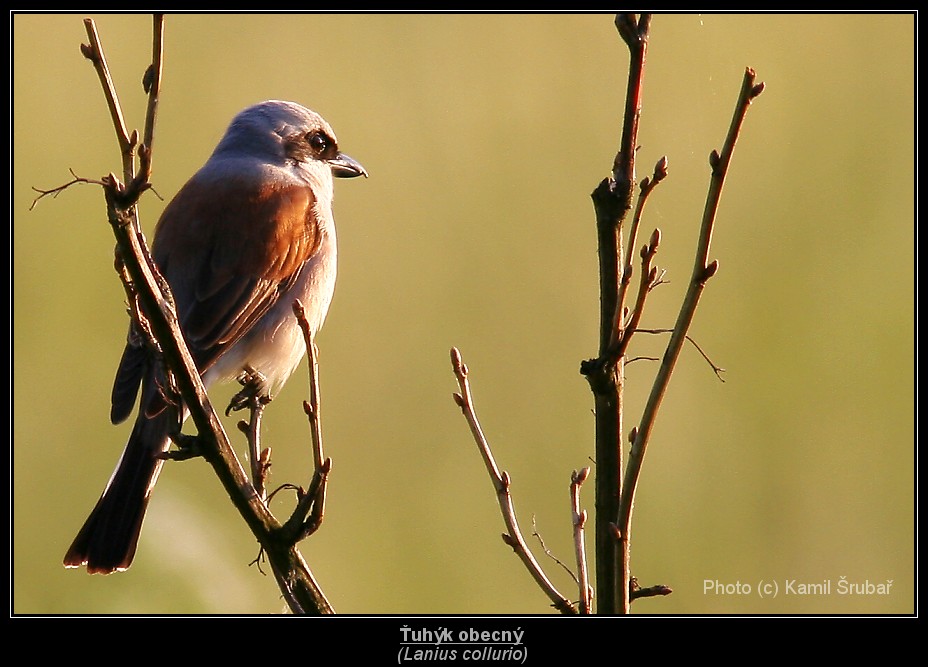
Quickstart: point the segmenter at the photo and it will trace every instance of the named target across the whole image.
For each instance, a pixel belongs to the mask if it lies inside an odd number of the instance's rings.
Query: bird
[[[292,310],[295,299],[301,300],[312,335],[321,329],[334,293],[336,274],[336,238],[333,214],[333,178],[368,177],[366,169],[357,161],[340,151],[333,128],[318,114],[293,101],[267,100],[243,109],[232,120],[212,154],[166,206],[155,227],[151,248],[152,258],[172,291],[180,328],[205,386],[249,375],[261,379],[261,390],[272,396],[298,366],[306,351],[305,340]],[[129,439],[105,489],[62,560],[66,568],[86,567],[88,573],[107,574],[128,569],[134,559],[148,502],[174,435],[188,415],[186,408],[170,409],[164,390],[164,370],[137,323],[132,323],[114,380],[109,418],[115,425],[130,417],[138,399],[138,412]]]

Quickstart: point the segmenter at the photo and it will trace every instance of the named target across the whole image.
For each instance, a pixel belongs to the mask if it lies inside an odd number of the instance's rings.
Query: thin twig
[[[39,201],[46,197],[51,196],[53,199],[72,186],[79,184],[93,184],[103,186],[103,181],[96,179],[90,179],[77,176],[73,169],[68,169],[73,178],[65,184],[47,190],[38,188],[34,186],[32,188],[38,195],[34,199],[28,210],[32,211]]]
[[[493,484],[507,532],[503,536],[504,541],[511,547],[521,560],[535,581],[552,602],[553,606],[565,614],[573,614],[577,612],[568,600],[560,594],[544,573],[523,538],[515,514],[510,491],[510,477],[505,471],[500,472],[475,412],[468,376],[468,370],[457,348],[452,348],[451,353],[452,368],[461,392],[453,394],[456,404],[460,407],[475,440]]]
[[[625,542],[629,540],[635,494],[647,446],[658,411],[696,310],[699,299],[707,281],[718,270],[718,261],[708,261],[712,234],[722,189],[736,142],[748,108],[752,100],[763,91],[763,83],[755,84],[755,72],[748,67],[745,72],[734,114],[721,154],[713,150],[709,157],[712,173],[697,248],[692,276],[659,370],[655,379],[631,448],[622,491],[618,527]]]
[[[688,333],[685,337],[687,342],[693,345],[706,362],[709,364],[713,371],[721,382],[726,382],[722,375],[727,370],[717,365],[716,365],[708,355],[694,339]],[[654,329],[647,329],[637,328],[635,332],[649,334],[656,334],[671,333],[673,329],[662,328]],[[648,357],[648,359],[657,359]]]
[[[657,267],[652,267],[651,263],[657,252],[661,236],[659,229],[655,229],[648,244],[641,249],[641,275],[639,281],[639,289],[632,315],[617,344],[617,348],[614,354],[616,358],[623,357],[628,347],[629,343],[642,316],[647,296],[650,292],[651,287],[658,277]]]
[[[546,556],[547,556],[559,566],[572,578],[575,583],[579,582],[576,574],[548,548],[542,536],[537,528],[536,519],[534,513],[532,516],[532,535],[538,540],[539,544]]]
[[[266,396],[256,393],[248,399],[249,414],[249,421],[241,420],[237,425],[240,431],[245,434],[249,449],[249,460],[252,478],[252,484],[257,494],[262,500],[267,501],[266,482],[270,466],[271,449],[261,449],[261,427],[264,410],[270,399]]]
[[[579,599],[579,613],[585,615],[590,614],[592,607],[592,589],[589,584],[589,579],[585,547],[584,528],[588,513],[580,508],[580,489],[590,472],[590,467],[585,467],[578,471],[573,471],[571,478],[570,491],[572,514],[572,519],[575,554],[577,562]]]
[[[81,50],[84,56],[91,61],[98,75],[115,130],[123,164],[123,180],[127,183],[131,181],[135,175],[134,150],[138,140],[138,134],[136,130],[130,135],[127,129],[119,101],[107,63],[100,38],[93,20],[88,18],[83,21],[90,43],[81,45]]]
[[[306,346],[310,391],[309,401],[304,401],[303,407],[309,422],[313,456],[313,475],[305,493],[299,490],[297,506],[284,527],[284,533],[296,543],[316,531],[323,521],[328,474],[331,468],[331,459],[324,458],[321,422],[321,406],[319,382],[317,349],[302,304],[298,299],[293,302],[293,311],[302,332]]]
[[[636,578],[632,577],[630,584],[630,600],[634,601],[640,598],[671,595],[673,591],[669,586],[663,585],[656,585],[643,588],[638,585]]]
[[[645,177],[640,184],[640,191],[629,233],[629,238],[626,247],[626,254],[620,279],[619,293],[613,344],[620,340],[621,333],[623,329],[618,319],[624,309],[627,290],[633,272],[632,257],[636,247],[638,230],[645,206],[651,194],[658,184],[667,177],[667,157],[662,157],[655,165],[654,170],[651,177]]]

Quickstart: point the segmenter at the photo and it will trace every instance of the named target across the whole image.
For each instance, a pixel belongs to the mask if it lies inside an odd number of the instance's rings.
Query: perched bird
[[[340,152],[334,132],[322,116],[293,102],[266,101],[244,109],[233,120],[206,164],[189,180],[166,207],[156,227],[152,244],[152,257],[173,291],[180,328],[205,385],[255,372],[264,377],[267,391],[276,392],[300,363],[306,344],[291,309],[295,299],[302,301],[312,333],[321,328],[334,292],[336,273],[336,235],[332,209],[334,177],[368,176],[361,164]],[[65,567],[86,567],[89,573],[107,573],[128,568],[133,560],[148,501],[170,443],[169,434],[178,432],[178,411],[167,408],[161,382],[163,371],[140,333],[132,327],[115,377],[110,418],[116,424],[129,417],[141,389],[138,415],[127,444],[105,490],[64,557]],[[181,409],[181,422],[188,414]]]

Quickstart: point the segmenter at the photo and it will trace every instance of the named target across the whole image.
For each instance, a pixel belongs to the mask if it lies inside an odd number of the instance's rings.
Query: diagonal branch
[[[503,534],[503,539],[514,551],[522,561],[532,577],[560,612],[566,614],[575,614],[576,611],[568,600],[560,594],[547,577],[528,547],[521,533],[515,513],[510,492],[510,476],[504,471],[500,471],[477,418],[473,403],[468,377],[468,371],[457,348],[452,348],[451,352],[452,368],[459,385],[460,393],[454,393],[454,400],[461,409],[484,461],[494,487],[507,532]]]
[[[709,159],[712,173],[698,241],[694,266],[691,279],[660,367],[632,443],[622,491],[619,520],[617,526],[625,541],[629,540],[635,494],[647,446],[656,417],[675,365],[685,341],[701,295],[707,281],[718,271],[718,261],[708,261],[712,234],[722,189],[736,142],[748,108],[754,98],[761,94],[764,88],[764,83],[755,83],[755,72],[748,67],[745,72],[734,114],[721,154],[713,150]]]

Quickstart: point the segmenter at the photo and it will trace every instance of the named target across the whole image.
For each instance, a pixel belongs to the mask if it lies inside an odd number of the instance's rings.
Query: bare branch
[[[706,281],[714,275],[718,268],[718,261],[708,261],[711,238],[722,189],[735,145],[748,108],[753,100],[763,91],[763,83],[755,84],[755,73],[749,67],[745,72],[731,125],[721,154],[714,151],[709,155],[712,172],[698,243],[692,276],[659,370],[654,382],[631,448],[622,491],[618,527],[625,541],[629,539],[635,494],[647,446],[659,408],[684,342]]]
[[[32,190],[38,193],[29,208],[31,212],[40,200],[48,196],[55,198],[70,187],[79,184],[93,184],[103,186],[103,181],[95,179],[89,179],[77,176],[73,169],[68,169],[72,176],[72,180],[60,186],[46,190],[32,186]]]
[[[635,250],[637,243],[637,236],[643,211],[651,193],[656,187],[667,175],[667,157],[662,157],[656,164],[651,177],[645,177],[640,184],[640,193],[637,201],[636,208],[629,234],[625,259],[620,279],[620,283],[617,314],[617,320],[614,326],[613,341],[613,346],[621,339],[623,328],[618,320],[619,312],[624,310],[626,293],[633,272],[632,259],[632,254]]]
[[[249,461],[252,478],[252,484],[258,496],[266,502],[267,498],[266,482],[270,467],[271,452],[269,448],[262,450],[261,445],[261,426],[264,410],[270,401],[269,397],[255,393],[247,402],[250,414],[249,421],[241,420],[237,425],[240,431],[245,434],[249,447]]]
[[[657,251],[661,236],[659,229],[655,229],[648,244],[641,249],[641,274],[639,282],[639,288],[635,306],[632,312],[632,316],[617,343],[617,348],[613,355],[617,358],[624,356],[631,338],[643,314],[646,299],[653,285],[658,278],[658,272],[657,267],[652,267],[651,263]]]
[[[318,375],[318,362],[317,351],[302,303],[296,299],[293,304],[293,311],[302,332],[306,346],[310,391],[310,399],[302,404],[309,422],[312,445],[314,474],[306,491],[298,490],[298,504],[283,530],[284,534],[295,543],[303,539],[317,530],[323,521],[328,474],[331,468],[331,459],[324,458],[321,423],[321,405]]]
[[[457,348],[452,348],[451,353],[452,368],[461,392],[453,395],[456,403],[461,409],[486,466],[495,490],[502,515],[507,531],[502,537],[520,558],[532,577],[558,610],[565,614],[573,614],[577,612],[568,600],[560,594],[544,573],[525,542],[517,522],[510,492],[510,478],[507,472],[500,472],[479,422],[474,407],[468,377],[468,370]]]
[[[628,613],[627,543],[615,541],[609,525],[618,519],[622,482],[623,456],[621,441],[623,412],[624,358],[609,355],[624,334],[625,308],[620,298],[623,251],[622,225],[631,207],[633,186],[635,182],[635,156],[642,103],[643,80],[649,35],[650,15],[618,14],[615,19],[617,31],[627,46],[630,58],[628,71],[621,139],[613,164],[611,176],[601,181],[592,194],[596,219],[600,292],[600,329],[598,358],[582,362],[580,371],[587,378],[594,396],[595,422],[595,457],[597,461],[595,488],[596,520],[595,524],[597,609],[602,614]]]
[[[91,43],[81,47],[82,52],[93,64],[101,82],[121,151],[124,183],[112,174],[101,179],[107,206],[107,215],[116,239],[120,275],[129,294],[138,299],[138,308],[158,345],[197,430],[197,451],[210,463],[228,494],[266,553],[280,587],[295,613],[335,613],[298,550],[279,539],[280,526],[250,482],[230,445],[222,425],[211,405],[196,367],[183,339],[168,286],[155,265],[140,229],[136,204],[141,194],[150,188],[151,151],[147,148],[139,152],[141,169],[137,178],[135,172],[135,151],[138,146],[138,131],[128,133],[94,22],[88,18],[84,23]],[[162,61],[160,16],[156,16],[152,64],[145,78],[149,95],[146,144],[152,144]]]
[[[577,562],[579,598],[579,614],[590,614],[592,609],[592,589],[589,583],[584,534],[584,528],[588,513],[580,508],[580,489],[590,472],[590,467],[585,467],[578,471],[573,471],[571,479],[570,492],[572,511],[572,519],[575,553]]]

